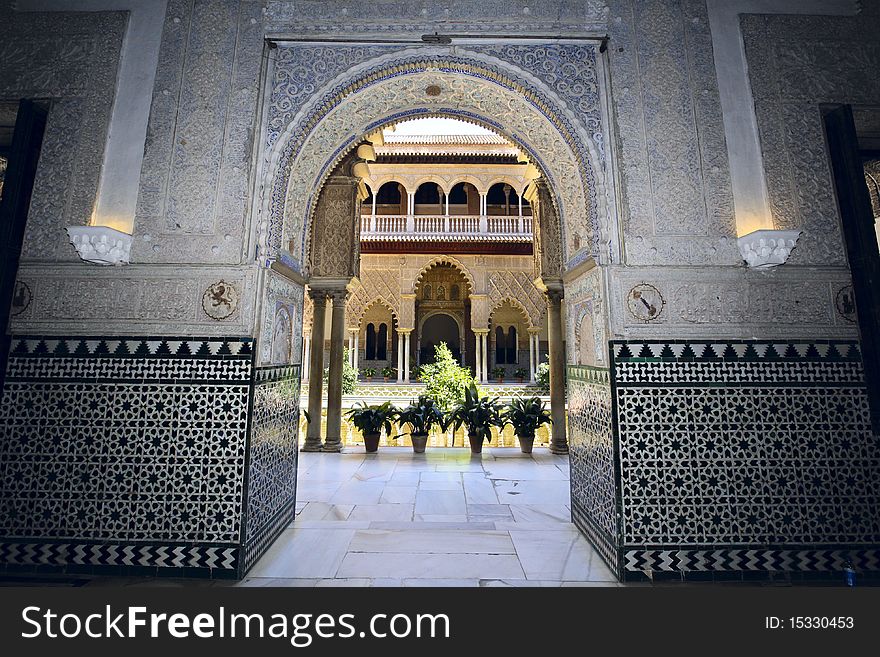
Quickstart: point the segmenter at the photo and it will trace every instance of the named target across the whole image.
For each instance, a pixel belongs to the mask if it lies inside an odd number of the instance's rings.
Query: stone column
[[[536,380],[537,361],[536,344],[537,333],[533,329],[529,329],[529,343],[530,383],[534,384]]]
[[[486,194],[481,193],[480,196],[479,230],[480,234],[484,234],[488,233],[487,205],[486,202],[487,198]]]
[[[321,433],[323,378],[323,368],[326,298],[326,293],[318,290],[310,290],[309,294],[313,302],[312,337],[310,344],[308,411],[310,419],[308,426],[306,439],[302,449],[308,452],[314,452],[321,451],[322,447]]]
[[[406,232],[411,234],[415,231],[414,208],[414,193],[407,192],[407,205]]]
[[[404,334],[404,353],[403,360],[404,382],[409,384],[410,380],[410,331],[406,331]]]
[[[398,374],[397,379],[398,384],[403,382],[403,366],[404,336],[402,332],[398,331],[398,344],[397,367]]]
[[[564,295],[562,289],[551,289],[547,291],[548,307],[548,320],[551,414],[553,422],[550,450],[553,454],[568,454],[568,447],[566,434],[565,393],[565,356],[563,346],[563,331],[561,313],[561,303]]]
[[[475,376],[478,381],[482,383],[482,365],[481,361],[482,357],[481,340],[480,331],[474,330],[475,338]]]
[[[358,371],[359,363],[359,329],[355,331],[354,337],[353,364],[354,369]]]
[[[329,294],[332,300],[332,306],[328,386],[327,430],[323,452],[338,452],[342,451],[341,432],[342,375],[343,365],[343,347],[345,336],[345,300],[348,293],[344,290],[333,290]]]
[[[303,346],[301,360],[301,379],[304,381],[309,379],[309,364],[311,355],[310,352],[310,335],[303,335]]]
[[[488,330],[481,332],[481,343],[482,357],[481,361],[482,365],[482,381],[488,381],[488,363],[489,359],[488,354]]]

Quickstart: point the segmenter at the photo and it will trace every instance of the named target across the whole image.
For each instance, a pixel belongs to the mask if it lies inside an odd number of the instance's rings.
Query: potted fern
[[[372,380],[376,373],[376,369],[372,367],[367,367],[362,369],[362,373],[368,382],[372,382]]]
[[[542,400],[536,396],[532,397],[517,397],[512,400],[505,411],[505,418],[513,427],[519,441],[522,452],[528,454],[532,453],[536,429],[543,425],[552,423],[551,417]]]
[[[478,388],[472,383],[465,391],[464,399],[454,407],[447,420],[444,429],[453,426],[455,430],[464,425],[467,430],[472,453],[476,454],[481,453],[483,442],[491,441],[491,429],[494,425],[500,429],[506,424],[503,405],[494,397],[485,396],[481,397]]]
[[[505,374],[505,368],[501,366],[497,366],[492,369],[492,373],[497,380],[499,384],[503,383],[503,379]]]
[[[529,372],[526,368],[517,368],[515,371],[515,375],[519,383],[523,383],[525,379]]]
[[[351,408],[346,414],[347,419],[363,434],[366,452],[371,453],[378,451],[381,431],[384,426],[387,436],[391,436],[391,425],[397,414],[397,410],[389,400],[379,405],[369,406],[364,402]]]
[[[445,427],[444,422],[444,416],[442,410],[437,406],[432,398],[426,395],[420,395],[417,401],[411,402],[409,406],[397,412],[397,420],[399,425],[409,425],[412,445],[414,453],[424,453],[427,443],[428,435],[432,427],[436,425]]]
[[[390,366],[387,366],[382,369],[382,373],[384,382],[388,382],[389,378],[394,377],[396,370]]]

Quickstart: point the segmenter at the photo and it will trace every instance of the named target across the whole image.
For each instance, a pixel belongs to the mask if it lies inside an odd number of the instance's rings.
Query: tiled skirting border
[[[296,453],[294,437],[284,443],[287,419],[296,427],[300,367],[255,368],[252,338],[84,337],[15,336],[0,411],[0,562],[9,570],[47,570],[235,578],[241,577],[277,534],[294,505]]]
[[[878,571],[880,537],[880,445],[871,432],[859,345],[853,341],[770,342],[766,341],[614,341],[610,343],[609,394],[613,410],[612,433],[616,507],[614,535],[596,530],[609,524],[607,515],[584,503],[600,494],[583,484],[597,481],[589,461],[577,456],[583,445],[593,445],[586,453],[601,455],[601,405],[582,401],[597,396],[602,389],[593,377],[580,375],[583,368],[569,368],[570,439],[572,444],[572,518],[607,561],[613,547],[616,554],[609,563],[622,579],[755,576],[781,572],[819,575],[842,571],[848,562],[861,571]]]
[[[298,366],[261,367],[256,369],[249,448],[246,527],[242,567],[242,573],[247,571],[295,516],[296,476],[298,444],[300,370]]]

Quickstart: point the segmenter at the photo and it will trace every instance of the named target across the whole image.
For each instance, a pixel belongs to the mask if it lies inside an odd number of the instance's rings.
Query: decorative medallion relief
[[[16,281],[13,293],[11,312],[11,316],[16,316],[24,312],[30,305],[32,298],[32,293],[30,288],[24,281]]]
[[[654,321],[660,316],[666,303],[665,299],[657,288],[650,284],[646,283],[640,283],[632,288],[627,295],[626,301],[629,312],[638,320],[646,323]]]
[[[202,307],[206,315],[212,319],[220,321],[228,318],[236,311],[239,301],[239,294],[236,287],[222,280],[208,287],[205,291],[202,297]]]
[[[849,322],[855,323],[857,319],[856,307],[855,303],[854,290],[852,285],[848,285],[837,291],[835,298],[835,306],[838,314],[844,319]]]

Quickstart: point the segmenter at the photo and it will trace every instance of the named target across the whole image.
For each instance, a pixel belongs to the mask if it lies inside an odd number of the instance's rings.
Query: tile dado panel
[[[610,393],[613,411],[616,537],[606,531],[615,527],[597,500],[606,497],[606,479],[594,473],[595,463],[612,461],[604,452],[604,384],[584,381],[579,368],[569,369],[572,457],[572,508],[575,521],[606,557],[615,548],[611,564],[622,579],[670,576],[741,576],[766,572],[841,572],[849,561],[859,570],[880,571],[880,441],[871,433],[859,346],[855,341],[768,342],[764,341],[611,341]]]
[[[583,366],[569,366],[567,379],[568,391],[568,413],[572,520],[590,540],[615,573],[618,569],[618,519],[616,505],[616,487],[614,475],[614,447],[612,421],[612,398],[608,369]]]
[[[286,511],[292,518],[295,490],[295,439],[284,425],[296,426],[299,367],[255,368],[252,338],[74,338],[15,336],[0,411],[0,560],[8,569],[46,567],[75,572],[123,571],[134,574],[188,575],[235,578],[241,576],[282,527]]]

